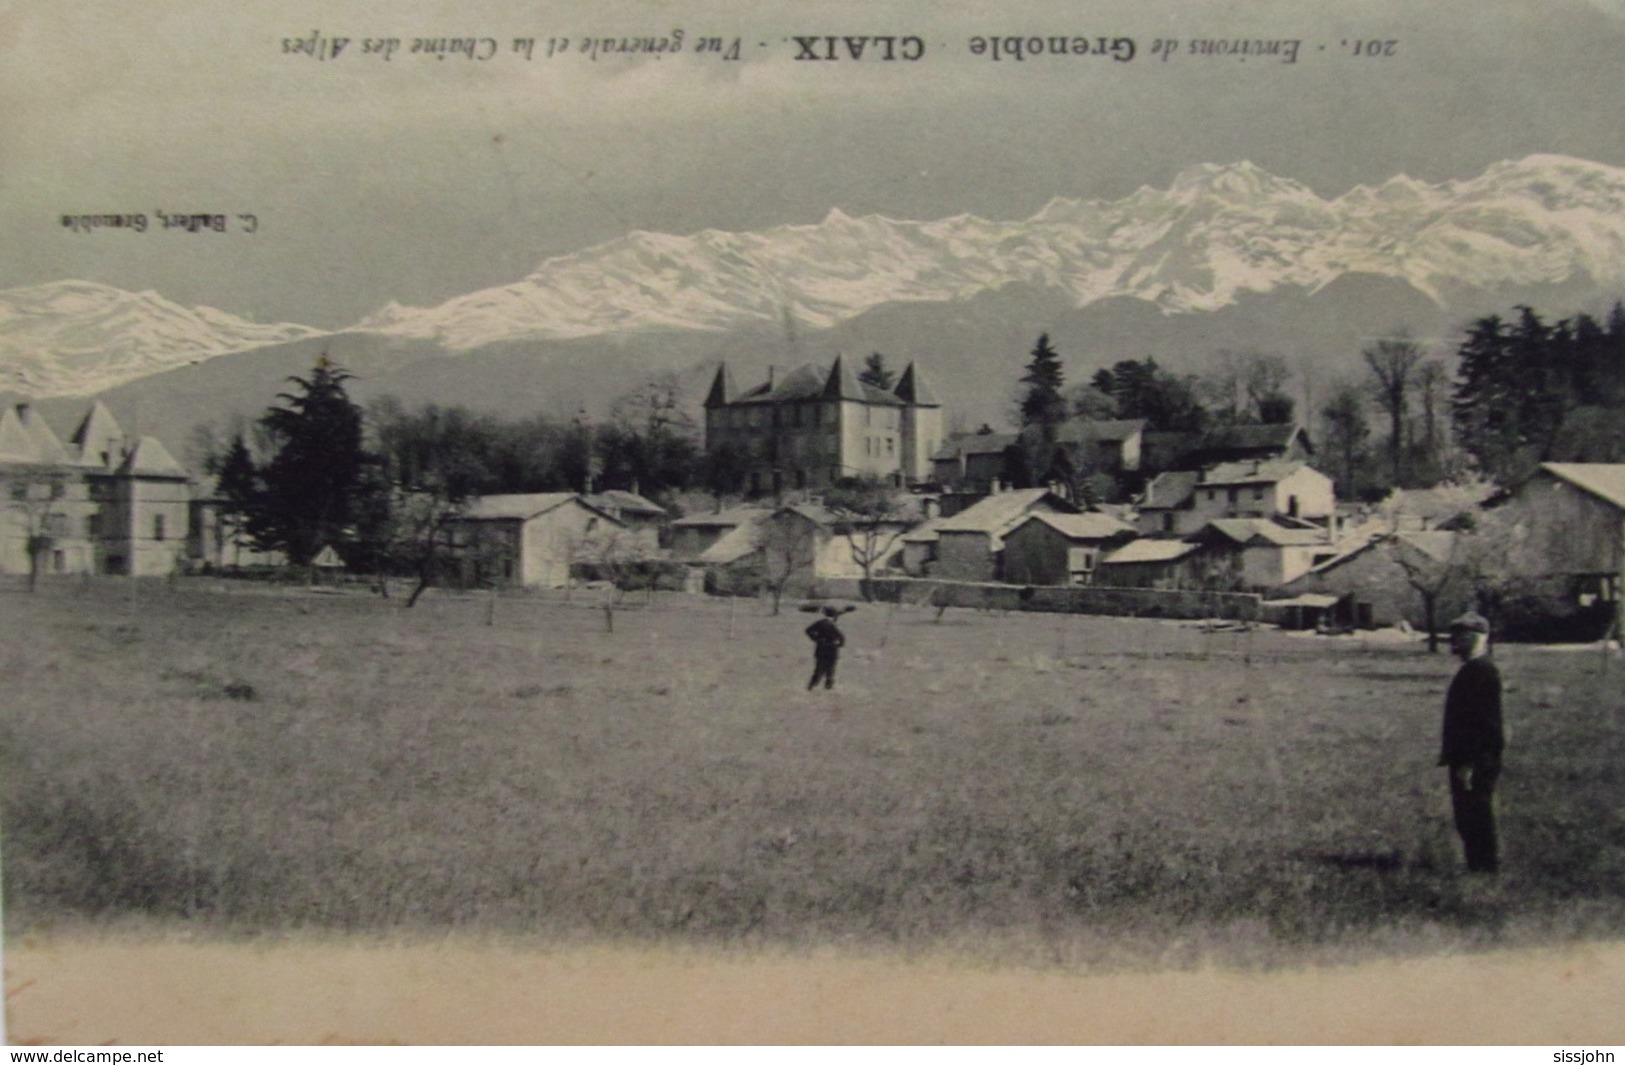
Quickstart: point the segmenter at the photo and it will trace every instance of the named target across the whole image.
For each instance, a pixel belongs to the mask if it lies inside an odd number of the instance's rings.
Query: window
[[[1173,513],[1164,513],[1162,516],[1162,530],[1166,533],[1171,533],[1174,531],[1175,519]]]
[[[93,513],[85,517],[84,522],[84,531],[83,535],[87,538],[93,538],[98,535],[97,520],[97,515]]]
[[[1264,499],[1265,491],[1263,486],[1255,486],[1252,491],[1252,499],[1256,501],[1260,501]]]
[[[1233,487],[1228,489],[1227,490],[1227,502],[1233,506],[1238,500],[1238,489]]]
[[[153,538],[158,541],[165,540],[166,531],[164,514],[155,514],[153,522]]]

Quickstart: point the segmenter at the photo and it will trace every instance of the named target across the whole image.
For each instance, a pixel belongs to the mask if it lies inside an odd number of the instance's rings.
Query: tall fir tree
[[[1030,358],[1020,382],[1027,387],[1018,406],[1022,427],[1053,427],[1066,419],[1068,411],[1066,401],[1062,394],[1064,375],[1060,356],[1054,351],[1047,333],[1040,336],[1030,354]]]
[[[357,514],[364,462],[362,411],[348,396],[344,383],[352,378],[322,355],[308,377],[291,377],[295,390],[277,396],[283,405],[271,408],[261,419],[276,450],[261,472],[263,488],[253,527],[254,536],[263,546],[284,551],[293,565],[309,564],[325,545],[339,549],[348,537]]]

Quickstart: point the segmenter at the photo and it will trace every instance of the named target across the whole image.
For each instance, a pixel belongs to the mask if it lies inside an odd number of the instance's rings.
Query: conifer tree
[[[263,490],[252,529],[262,546],[284,551],[294,565],[308,564],[325,545],[339,546],[347,538],[357,513],[365,457],[360,408],[350,400],[344,385],[352,377],[322,355],[307,378],[291,377],[296,390],[278,395],[282,405],[269,409],[262,419],[275,451],[262,472]]]

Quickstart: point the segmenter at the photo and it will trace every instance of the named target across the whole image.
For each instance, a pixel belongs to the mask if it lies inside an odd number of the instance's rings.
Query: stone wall
[[[1260,619],[1262,595],[1175,590],[1092,587],[1028,587],[1005,584],[888,578],[870,581],[870,600],[881,602],[980,609],[1078,613],[1097,615],[1172,618],[1213,618],[1253,621]],[[863,600],[860,579],[821,579],[806,589],[811,598]]]

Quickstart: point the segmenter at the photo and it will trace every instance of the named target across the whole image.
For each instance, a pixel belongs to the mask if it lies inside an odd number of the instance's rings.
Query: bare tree
[[[764,522],[758,553],[762,584],[771,597],[771,613],[776,616],[780,611],[781,600],[791,581],[799,574],[811,570],[815,561],[815,544],[809,528],[798,523],[774,519]]]
[[[416,584],[403,606],[411,609],[450,563],[456,549],[454,534],[455,523],[463,508],[463,501],[449,499],[444,493],[428,491],[411,491],[395,486],[388,494],[388,512],[379,529],[380,540],[378,547],[380,556],[379,590],[387,597],[387,569],[403,569],[414,574]]]
[[[846,540],[855,563],[863,569],[862,594],[865,601],[871,600],[874,569],[892,555],[906,529],[907,498],[896,489],[875,478],[867,478],[836,488],[826,495],[824,505],[836,519],[835,532]]]
[[[62,505],[66,495],[68,475],[60,471],[41,469],[23,469],[8,474],[9,511],[13,522],[21,528],[29,567],[27,588],[30,593],[36,591],[39,577],[62,529],[65,518]]]
[[[1402,478],[1402,461],[1405,444],[1405,428],[1413,379],[1424,356],[1424,348],[1401,329],[1390,337],[1379,340],[1363,349],[1362,355],[1374,378],[1373,390],[1378,403],[1389,416],[1390,436],[1391,473],[1393,484],[1398,486]]]
[[[1438,651],[1438,605],[1442,596],[1451,588],[1471,579],[1470,548],[1463,543],[1463,534],[1447,533],[1431,534],[1447,544],[1443,558],[1431,553],[1397,533],[1389,535],[1391,557],[1404,574],[1407,583],[1421,599],[1430,654]]]
[[[1365,403],[1361,390],[1354,385],[1345,382],[1336,386],[1321,413],[1325,426],[1325,442],[1328,452],[1336,458],[1339,464],[1339,495],[1352,496],[1369,432],[1365,414]]]

